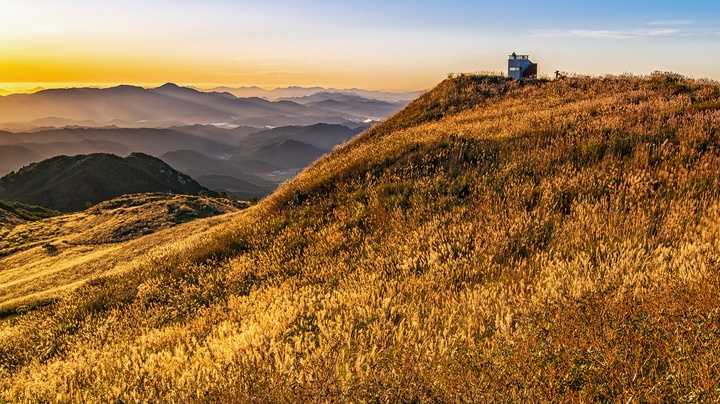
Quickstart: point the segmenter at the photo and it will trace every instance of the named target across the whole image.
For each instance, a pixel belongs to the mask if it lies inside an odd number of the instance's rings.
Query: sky
[[[250,0],[147,0],[101,1],[79,0],[0,0],[0,88],[7,90],[57,86],[130,84],[151,85],[172,82],[203,87],[216,85],[278,87],[293,85],[394,90],[417,90],[431,87],[452,72],[503,71],[509,52],[528,53],[540,66],[540,72],[548,74],[557,70],[586,74],[649,73],[656,70],[673,71],[697,78],[720,79],[720,0],[676,1],[659,0],[547,1],[395,0],[313,0]]]

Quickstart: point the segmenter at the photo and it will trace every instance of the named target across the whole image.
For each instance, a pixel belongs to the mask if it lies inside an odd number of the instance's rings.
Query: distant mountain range
[[[313,108],[337,112],[337,113],[360,117],[371,117],[367,119],[381,120],[385,117],[393,115],[401,110],[406,106],[406,102],[392,102],[370,99],[356,95],[340,93],[322,92],[302,97],[284,98],[281,100],[293,102]]]
[[[272,96],[270,100],[248,93],[259,89],[246,88],[238,93],[247,97],[239,97],[221,88],[211,91],[202,91],[169,83],[154,89],[125,85],[108,88],[80,88],[41,90],[33,93],[0,96],[0,118],[0,147],[0,176],[19,170],[25,166],[58,156],[93,155],[98,154],[122,156],[140,153],[161,158],[173,168],[190,176],[203,187],[244,199],[261,198],[335,147],[403,108],[417,93],[399,93],[295,87],[274,90],[260,95]],[[70,203],[49,201],[47,194],[42,202],[65,209],[85,208]],[[40,184],[37,192],[46,192],[45,184]],[[119,162],[106,156],[105,160],[114,164]],[[57,165],[67,160],[52,160]]]
[[[234,195],[241,198],[258,198],[269,194],[281,182],[293,177],[297,172],[330,151],[336,146],[347,141],[364,129],[353,129],[338,125],[319,124],[307,127],[297,126],[284,127],[256,132],[246,136],[236,143],[236,147],[226,149],[226,154],[221,157],[210,155],[194,150],[178,150],[160,155],[162,159],[175,168],[190,175],[203,185],[214,190]]]
[[[339,144],[346,142],[366,128],[350,128],[340,125],[319,124],[310,126],[294,126],[266,129],[243,127],[228,129],[199,125],[163,129],[101,128],[73,128],[42,130],[28,133],[17,133],[0,132],[0,177],[28,165],[54,156],[102,153],[120,155],[127,155],[133,152],[140,152],[158,157],[176,169],[190,176],[209,189],[230,194],[242,199],[260,198],[272,192],[279,183],[288,179]]]
[[[159,159],[144,154],[134,153],[125,158],[107,154],[96,154],[72,156],[60,156],[27,166],[15,173],[0,178],[0,200],[16,201],[26,204],[36,205],[63,212],[78,211],[102,201],[122,195],[148,192],[190,195],[215,194],[208,189],[203,187],[190,177],[177,171]]]
[[[317,86],[311,87],[300,87],[294,86],[269,90],[254,86],[249,87],[217,87],[206,90],[211,91],[229,93],[239,97],[257,97],[272,100],[278,100],[288,98],[297,98],[309,96],[321,93],[329,93],[353,95],[365,98],[389,102],[403,102],[407,103],[417,98],[426,91],[419,91],[396,92],[386,91],[375,91],[359,89],[342,89],[326,88]]]
[[[0,97],[0,128],[13,131],[31,131],[40,128],[58,128],[70,126],[92,127],[111,126],[130,128],[162,128],[200,124],[229,128],[240,126],[267,127],[294,125],[310,125],[318,123],[342,124],[346,126],[356,126],[364,121],[384,119],[406,105],[411,94],[398,95],[395,100],[388,94],[376,94],[385,100],[366,98],[359,94],[352,93],[342,97],[331,91],[282,93],[300,97],[297,101],[285,99],[270,100],[258,97],[248,97],[240,98],[230,92],[212,91],[206,92],[169,83],[160,87],[148,89],[140,87],[125,85],[108,88],[79,88],[43,90],[30,94],[16,94]],[[312,102],[304,102],[304,96],[313,96]],[[363,92],[370,96],[374,92]]]
[[[0,175],[16,170],[29,163],[59,155],[102,153],[126,155],[132,152],[140,152],[156,156],[175,150],[184,149],[195,150],[211,155],[220,157],[226,155],[248,134],[244,128],[232,129],[193,126],[164,129],[145,128],[141,129],[115,128],[72,128],[44,130],[30,133],[0,133]]]
[[[35,88],[30,88],[14,89],[12,90],[4,88],[0,88],[0,96],[3,96],[15,94],[28,94],[38,92],[46,89],[42,87],[33,87]]]

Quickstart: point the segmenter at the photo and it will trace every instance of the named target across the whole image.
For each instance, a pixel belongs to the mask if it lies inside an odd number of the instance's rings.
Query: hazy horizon
[[[406,89],[351,87],[337,87],[311,84],[303,85],[290,84],[279,86],[266,86],[250,84],[218,83],[188,83],[165,81],[163,82],[144,83],[132,82],[0,82],[0,96],[14,94],[23,94],[35,92],[36,90],[57,89],[88,88],[98,88],[102,89],[125,85],[137,86],[149,89],[156,88],[169,83],[175,84],[179,86],[199,89],[205,91],[211,90],[217,88],[233,88],[237,89],[244,88],[257,88],[264,91],[269,91],[290,88],[319,88],[341,90],[362,90],[393,93],[401,93],[428,90],[426,88]]]
[[[244,4],[223,0],[203,2],[157,0],[152,2],[129,1],[121,5],[89,1],[5,0],[0,8],[3,24],[0,28],[0,76],[3,82],[17,84],[15,88],[42,83],[93,83],[99,85],[173,82],[197,86],[202,83],[269,88],[303,86],[402,91],[430,88],[451,72],[503,71],[508,52],[530,53],[539,64],[541,75],[558,70],[587,74],[646,74],[656,70],[672,71],[695,78],[720,79],[720,65],[706,61],[720,50],[720,4],[706,0],[679,3],[670,1],[640,1],[630,4],[616,0],[595,4],[572,4],[555,0],[539,5],[523,0],[510,9],[498,3],[458,0],[448,1],[349,2],[272,0],[259,4]]]

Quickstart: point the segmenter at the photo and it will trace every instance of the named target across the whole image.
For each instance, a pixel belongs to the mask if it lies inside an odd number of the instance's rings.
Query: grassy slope
[[[125,273],[94,280],[53,305],[7,320],[0,330],[0,383],[6,399],[170,400],[415,399],[446,401],[496,399],[692,400],[718,397],[720,353],[720,273],[720,133],[719,89],[716,84],[687,81],[670,75],[647,78],[574,79],[519,85],[491,78],[463,77],[446,82],[394,118],[318,162],[260,204],[200,233],[177,227],[186,237],[159,242],[152,252],[124,262]]]
[[[38,220],[51,217],[59,214],[60,213],[43,207],[28,205],[13,201],[6,201],[0,200],[0,227],[4,227],[28,221]]]
[[[49,303],[62,294],[109,270],[119,270],[125,260],[134,258],[150,250],[160,242],[184,237],[182,232],[167,231],[160,234],[152,234],[193,220],[237,211],[240,205],[229,200],[194,196],[150,194],[139,194],[120,197],[100,204],[84,212],[53,217],[48,219],[19,224],[7,229],[0,240],[0,317]],[[182,231],[197,231],[218,222],[193,223]]]
[[[0,244],[4,243],[6,238],[8,238],[15,227],[28,221],[33,221],[48,218],[59,214],[60,213],[42,207],[27,205],[17,202],[6,201],[0,200]]]

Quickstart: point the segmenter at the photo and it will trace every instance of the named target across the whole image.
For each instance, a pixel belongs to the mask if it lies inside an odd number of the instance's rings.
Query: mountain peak
[[[114,91],[134,91],[138,90],[143,91],[145,89],[139,86],[125,84],[121,84],[114,87],[109,88],[109,90]]]
[[[0,179],[0,198],[48,208],[65,212],[78,211],[102,201],[126,194],[154,192],[162,193],[195,195],[212,193],[191,178],[175,170],[160,159],[141,153],[132,153],[126,159],[113,154],[97,153],[87,155],[59,156],[35,163]]]
[[[178,89],[182,87],[172,82],[168,82],[157,88],[158,89]]]

